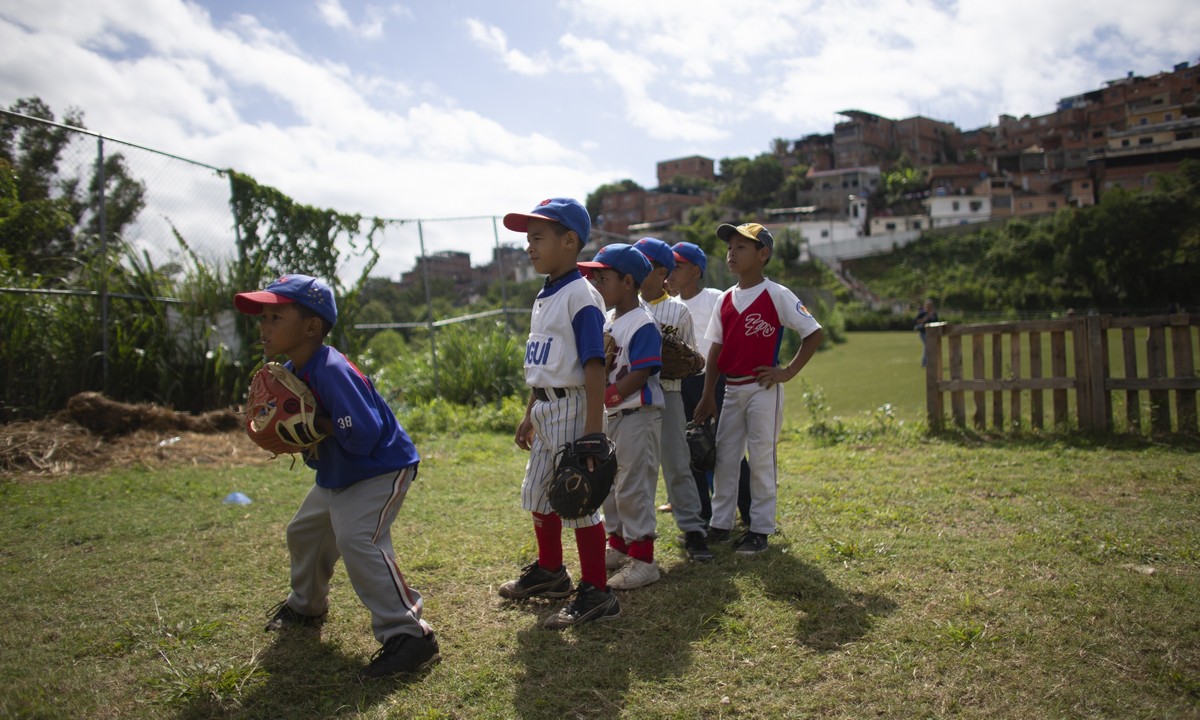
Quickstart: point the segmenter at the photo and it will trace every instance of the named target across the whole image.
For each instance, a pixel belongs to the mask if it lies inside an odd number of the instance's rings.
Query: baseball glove
[[[618,348],[614,336],[607,332],[604,332],[603,337],[604,341],[605,359],[605,378],[609,377],[615,364]]]
[[[703,371],[705,364],[704,358],[674,333],[664,333],[662,337],[662,367],[660,371],[660,378],[666,380],[679,379],[698,374]]]
[[[712,419],[710,418],[702,423],[691,421],[686,425],[686,440],[689,448],[691,469],[698,472],[705,472],[715,469],[716,449],[715,432]]]
[[[317,404],[311,391],[303,382],[280,363],[268,361],[253,377],[250,386],[244,423],[248,436],[258,445],[276,455],[297,453],[307,449],[315,454],[317,444],[326,437],[315,427]]]
[[[548,498],[552,508],[561,517],[571,519],[588,516],[596,512],[610,492],[617,472],[617,464],[614,444],[604,433],[592,433],[577,439],[573,445],[569,443],[562,446],[556,457],[556,468],[548,489]],[[593,470],[588,468],[588,458],[594,459]]]

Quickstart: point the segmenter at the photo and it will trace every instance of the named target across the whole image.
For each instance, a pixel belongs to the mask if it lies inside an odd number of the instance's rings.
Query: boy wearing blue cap
[[[641,587],[657,581],[661,575],[654,558],[654,540],[656,535],[655,494],[658,473],[663,395],[657,376],[661,366],[661,335],[652,316],[640,305],[638,291],[652,267],[646,257],[631,245],[615,243],[602,248],[591,262],[579,263],[599,291],[608,308],[604,330],[615,340],[616,356],[608,373],[604,399],[611,435],[616,446],[618,470],[613,489],[603,504],[605,529],[609,533],[605,564],[616,566],[617,572],[607,580],[611,588],[626,590]],[[620,562],[608,563],[609,557]]]
[[[327,436],[313,453],[304,453],[304,462],[315,470],[315,483],[286,529],[291,565],[291,593],[271,610],[267,631],[322,625],[328,610],[329,585],[337,558],[342,558],[353,589],[372,615],[372,631],[382,646],[359,676],[369,678],[421,671],[442,658],[433,630],[422,618],[422,595],[407,585],[395,558],[389,530],[417,474],[419,456],[414,445],[372,383],[347,357],[323,341],[338,319],[333,291],[320,279],[294,273],[280,277],[261,291],[240,293],[234,297],[235,307],[243,313],[260,316],[260,336],[265,357],[287,356],[286,368],[298,376],[312,391],[320,408],[314,424]]]
[[[683,533],[684,548],[691,560],[703,563],[714,559],[706,538],[707,525],[702,515],[702,504],[690,466],[690,455],[686,438],[687,417],[681,392],[681,379],[660,378],[664,399],[660,445],[660,458],[669,507],[679,530]],[[686,304],[665,291],[664,283],[676,266],[675,255],[671,247],[659,238],[641,238],[634,246],[651,262],[651,271],[641,284],[640,301],[654,319],[663,335],[673,334],[690,348],[696,349],[695,334],[691,315]]]
[[[590,233],[590,219],[585,208],[576,199],[556,198],[543,201],[529,213],[509,213],[503,220],[506,229],[526,233],[528,254],[535,271],[548,277],[533,306],[524,362],[524,377],[531,391],[525,415],[515,431],[515,443],[530,454],[522,487],[522,508],[532,513],[538,558],[523,568],[520,578],[504,583],[497,592],[509,600],[575,597],[544,623],[546,629],[560,629],[620,615],[619,602],[608,586],[604,564],[605,532],[598,513],[575,519],[562,518],[551,507],[547,493],[555,468],[555,455],[561,446],[581,440],[602,440],[606,445],[604,404],[605,368],[603,298],[582,276],[575,262]],[[579,556],[581,580],[575,589],[563,561],[562,527],[573,528]]]
[[[749,454],[751,493],[750,528],[736,543],[735,552],[747,555],[765,552],[776,525],[777,473],[776,444],[782,427],[783,383],[796,376],[816,352],[822,337],[821,327],[792,291],[764,277],[763,270],[773,251],[773,237],[767,228],[755,222],[737,226],[722,224],[716,230],[717,237],[728,243],[727,264],[739,283],[722,293],[706,333],[712,344],[707,361],[704,393],[695,411],[697,421],[715,415],[715,389],[719,373],[727,376],[725,401],[716,436],[716,462],[710,540],[728,539],[736,510],[738,465],[742,457]],[[803,340],[788,365],[780,368],[778,356],[784,327],[796,330]]]

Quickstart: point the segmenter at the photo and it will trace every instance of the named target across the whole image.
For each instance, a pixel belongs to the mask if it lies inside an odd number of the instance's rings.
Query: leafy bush
[[[523,371],[524,338],[511,331],[502,323],[461,324],[438,330],[433,342],[435,353],[429,351],[429,340],[415,343],[398,352],[397,336],[379,334],[371,342],[372,368],[378,368],[376,382],[383,394],[398,405],[419,405],[436,400],[467,406],[482,406],[525,391]],[[375,353],[379,349],[400,354],[386,358]]]

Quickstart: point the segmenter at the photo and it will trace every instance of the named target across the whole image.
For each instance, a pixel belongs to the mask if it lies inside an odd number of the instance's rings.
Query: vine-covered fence
[[[972,425],[978,429],[994,428],[1003,430],[1047,427],[1101,432],[1124,431],[1197,433],[1197,393],[1200,389],[1197,367],[1199,315],[1173,314],[1144,317],[1119,317],[1093,315],[1052,320],[965,325],[931,324],[927,327],[928,359],[926,371],[926,394],[929,428],[942,429],[946,421],[946,399],[949,395],[950,420],[960,428],[967,425],[967,396],[972,400]]]

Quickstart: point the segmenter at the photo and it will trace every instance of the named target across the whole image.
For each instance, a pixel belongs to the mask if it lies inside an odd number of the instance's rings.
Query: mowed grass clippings
[[[518,506],[525,457],[504,434],[417,437],[425,460],[392,532],[403,571],[425,598],[425,616],[437,629],[445,661],[420,678],[361,683],[354,675],[376,649],[368,619],[340,566],[334,576],[331,616],[320,633],[264,634],[265,610],[286,596],[289,570],[283,530],[311,483],[311,473],[282,459],[258,469],[120,469],[101,475],[0,483],[0,601],[7,610],[6,632],[0,638],[0,716],[88,718],[485,718],[602,718],[1003,717],[1200,718],[1200,468],[1193,443],[1023,438],[988,443],[969,435],[926,436],[911,427],[857,435],[837,444],[789,424],[781,444],[780,530],[763,556],[744,558],[719,545],[713,564],[685,562],[668,515],[659,515],[661,582],[621,595],[622,617],[560,633],[539,627],[557,602],[508,603],[494,591],[536,556],[530,519]],[[245,507],[221,503],[230,491],[243,491],[255,501]],[[574,541],[564,532],[567,566],[578,579]]]

